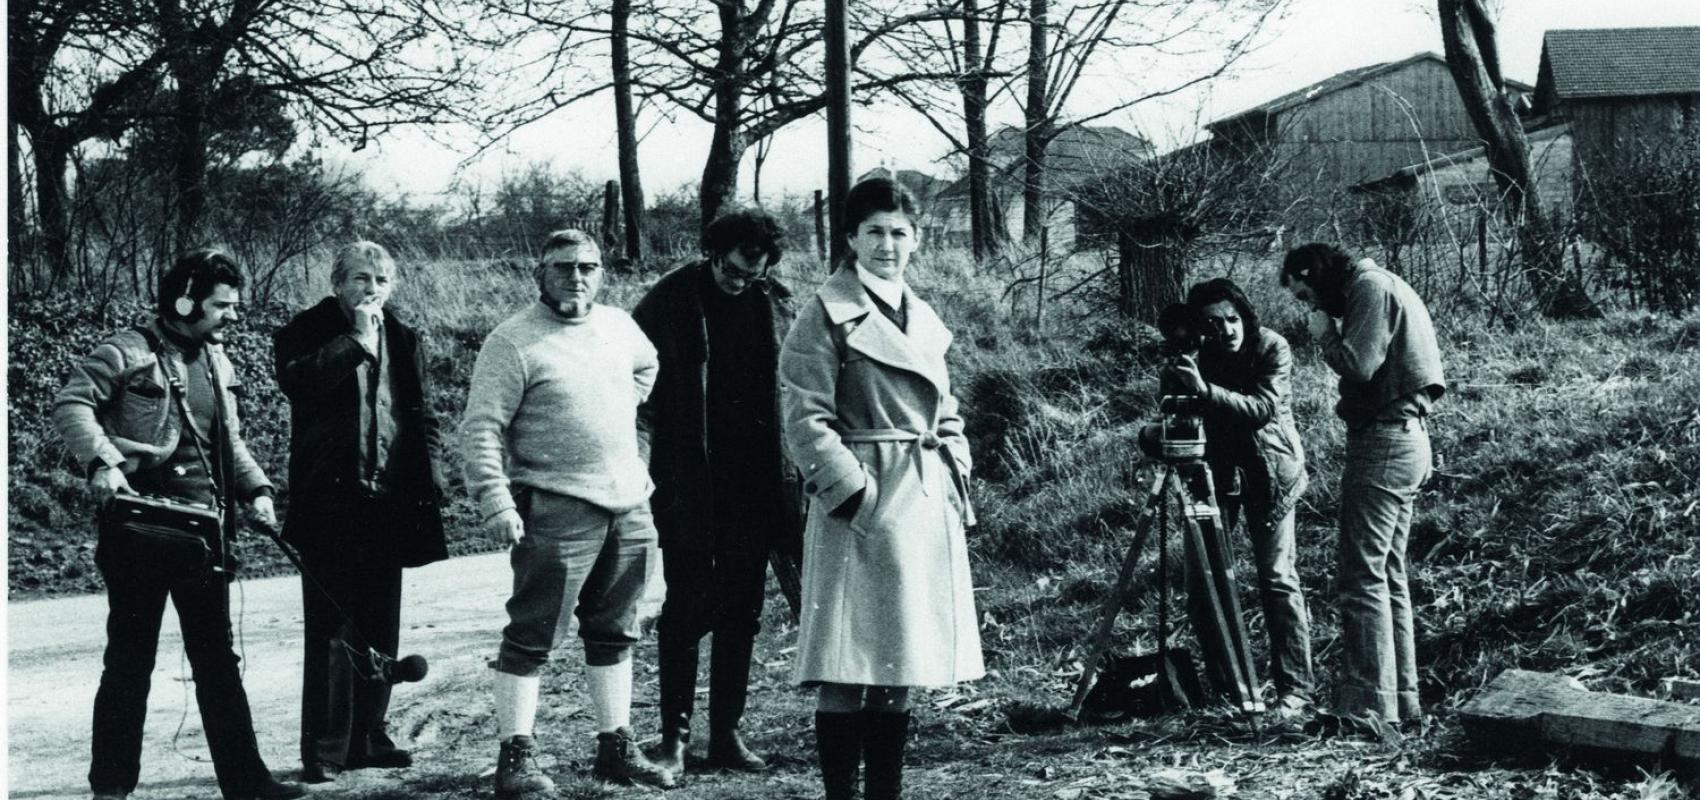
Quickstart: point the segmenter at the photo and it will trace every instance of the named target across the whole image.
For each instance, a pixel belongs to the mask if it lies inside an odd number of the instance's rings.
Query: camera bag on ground
[[[99,556],[102,560],[116,558],[135,568],[156,574],[184,575],[209,566],[223,566],[223,496],[204,448],[201,435],[189,413],[183,380],[163,362],[158,337],[150,329],[138,327],[138,331],[148,343],[166,375],[170,393],[185,435],[191,437],[217,505],[213,506],[166,497],[125,493],[114,494],[102,508],[99,517]]]
[[[1184,649],[1167,649],[1161,652],[1133,656],[1113,655],[1100,670],[1097,680],[1082,706],[1082,719],[1101,724],[1120,722],[1132,718],[1148,718],[1186,710],[1204,703],[1205,696],[1192,654]]]

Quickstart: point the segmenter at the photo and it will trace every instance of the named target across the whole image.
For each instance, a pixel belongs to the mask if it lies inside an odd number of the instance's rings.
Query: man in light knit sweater
[[[1308,326],[1328,366],[1340,376],[1337,412],[1348,428],[1341,484],[1339,580],[1343,642],[1343,668],[1335,684],[1334,712],[1345,717],[1375,717],[1391,725],[1420,726],[1423,715],[1418,694],[1413,618],[1405,553],[1418,489],[1433,470],[1426,420],[1445,388],[1437,338],[1425,304],[1405,281],[1367,259],[1355,262],[1336,246],[1312,243],[1294,249],[1286,255],[1279,280],[1299,301],[1312,309]]]
[[[508,319],[488,336],[477,358],[461,430],[468,490],[479,503],[491,533],[512,544],[513,592],[507,604],[509,618],[493,668],[500,751],[495,787],[500,797],[553,790],[554,782],[540,771],[534,758],[533,726],[538,702],[540,672],[573,612],[578,616],[599,740],[593,774],[601,779],[671,788],[673,774],[648,762],[635,745],[629,727],[632,684],[631,648],[639,636],[638,604],[651,573],[660,566],[648,500],[652,487],[636,433],[636,409],[652,390],[658,369],[656,350],[627,313],[594,302],[603,280],[601,255],[593,240],[578,230],[551,233],[535,272],[541,299]]]

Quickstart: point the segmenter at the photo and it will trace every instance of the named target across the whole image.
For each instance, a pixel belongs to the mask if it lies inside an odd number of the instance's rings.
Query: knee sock
[[[586,672],[588,687],[597,720],[597,731],[602,734],[622,728],[629,728],[633,678],[632,660],[628,658],[616,664],[605,666],[586,666]]]
[[[499,741],[504,742],[517,735],[532,736],[537,711],[540,682],[540,676],[519,676],[497,670],[494,689]]]

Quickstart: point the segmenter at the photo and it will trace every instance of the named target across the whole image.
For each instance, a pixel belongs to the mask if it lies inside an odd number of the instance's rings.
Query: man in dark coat
[[[683,768],[693,710],[700,639],[712,630],[708,762],[715,767],[762,770],[766,763],[746,748],[738,731],[746,702],[753,641],[759,630],[769,552],[793,558],[801,551],[802,502],[796,471],[782,451],[778,404],[777,361],[779,347],[794,317],[789,305],[790,292],[768,275],[782,254],[782,233],[775,219],[762,211],[732,211],[712,222],[702,235],[704,258],[665,275],[638,304],[632,315],[657,348],[661,367],[656,388],[639,410],[639,431],[656,488],[651,503],[660,538],[667,591],[658,626],[662,742],[656,760],[677,771]]]
[[[389,659],[398,651],[401,569],[446,558],[439,504],[442,489],[439,424],[426,396],[420,336],[384,307],[396,282],[395,262],[379,244],[361,241],[348,246],[335,259],[332,275],[333,294],[274,333],[277,380],[292,406],[289,506],[283,534],[301,553],[308,572],[303,577],[305,644],[301,742],[304,780],[325,783],[345,769],[410,766],[411,755],[391,740],[384,727],[391,686],[377,675],[368,648]]]

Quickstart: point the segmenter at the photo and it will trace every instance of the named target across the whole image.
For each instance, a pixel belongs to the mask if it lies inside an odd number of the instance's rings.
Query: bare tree
[[[1503,208],[1508,220],[1518,229],[1524,274],[1544,315],[1557,318],[1596,317],[1601,313],[1588,297],[1577,276],[1563,272],[1563,245],[1552,221],[1544,212],[1533,175],[1527,139],[1501,72],[1494,24],[1482,0],[1437,0],[1447,63],[1471,121],[1484,141],[1489,168],[1504,200]]]

